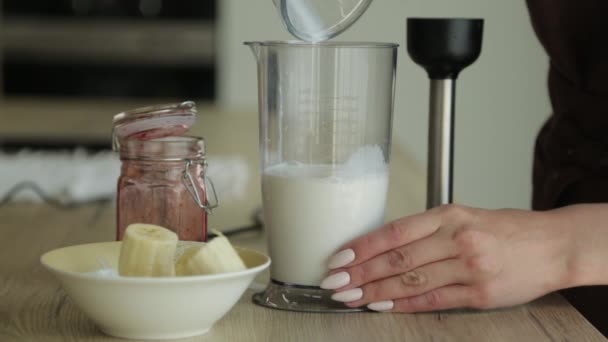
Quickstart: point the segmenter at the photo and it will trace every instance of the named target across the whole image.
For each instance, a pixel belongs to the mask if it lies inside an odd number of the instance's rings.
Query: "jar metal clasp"
[[[205,176],[205,173],[207,166],[206,160],[194,161],[190,159],[186,159],[185,168],[182,175],[182,182],[198,206],[203,209],[208,213],[211,213],[213,209],[218,207],[219,202],[214,185],[211,178]],[[193,164],[202,164],[202,170],[200,175],[203,180],[205,191],[207,188],[207,181],[208,181],[213,199],[213,201],[210,201],[207,195],[203,200],[195,182],[195,176],[192,175],[191,168]],[[208,194],[207,190],[204,194]]]

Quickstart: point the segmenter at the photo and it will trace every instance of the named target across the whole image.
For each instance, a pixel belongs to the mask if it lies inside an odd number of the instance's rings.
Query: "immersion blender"
[[[452,202],[453,186],[454,126],[455,114],[455,98],[456,80],[460,72],[475,61],[480,54],[481,50],[484,19],[428,18],[407,18],[407,44],[408,52],[413,61],[425,69],[430,80],[430,98],[427,175],[427,209]]]

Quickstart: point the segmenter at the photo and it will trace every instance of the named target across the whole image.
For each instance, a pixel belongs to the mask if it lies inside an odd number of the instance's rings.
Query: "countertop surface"
[[[325,314],[286,312],[259,307],[251,303],[252,290],[248,290],[234,308],[205,335],[178,341],[453,341],[577,341],[605,341],[601,334],[558,294],[547,296],[529,304],[507,309],[481,312],[471,311],[453,311],[441,313],[409,314],[356,313],[344,314]],[[73,303],[61,288],[57,280],[39,265],[39,258],[42,253],[58,247],[91,242],[112,240],[114,233],[114,206],[109,202],[73,209],[58,209],[43,205],[10,204],[0,208],[0,340],[8,342],[17,341],[109,341],[114,339],[104,335],[95,326]],[[232,238],[235,244],[264,250],[263,233],[249,233]],[[256,284],[265,283],[268,278],[268,271],[256,278]]]

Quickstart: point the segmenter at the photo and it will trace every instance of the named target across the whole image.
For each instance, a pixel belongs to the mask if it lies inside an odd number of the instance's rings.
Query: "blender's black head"
[[[440,18],[407,18],[407,44],[408,52],[413,61],[425,69],[431,79],[456,79],[460,71],[474,62],[478,57],[481,50],[484,19]]]

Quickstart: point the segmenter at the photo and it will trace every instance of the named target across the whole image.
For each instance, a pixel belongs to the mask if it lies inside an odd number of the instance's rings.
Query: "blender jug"
[[[345,243],[382,225],[387,195],[396,61],[398,45],[386,43],[341,43],[329,42],[317,43],[268,41],[248,43],[257,59],[259,102],[263,208],[269,251],[272,261],[270,283],[265,291],[254,296],[254,303],[273,308],[300,311],[356,311],[330,299],[332,292],[320,289],[319,284],[328,271],[327,260]]]

